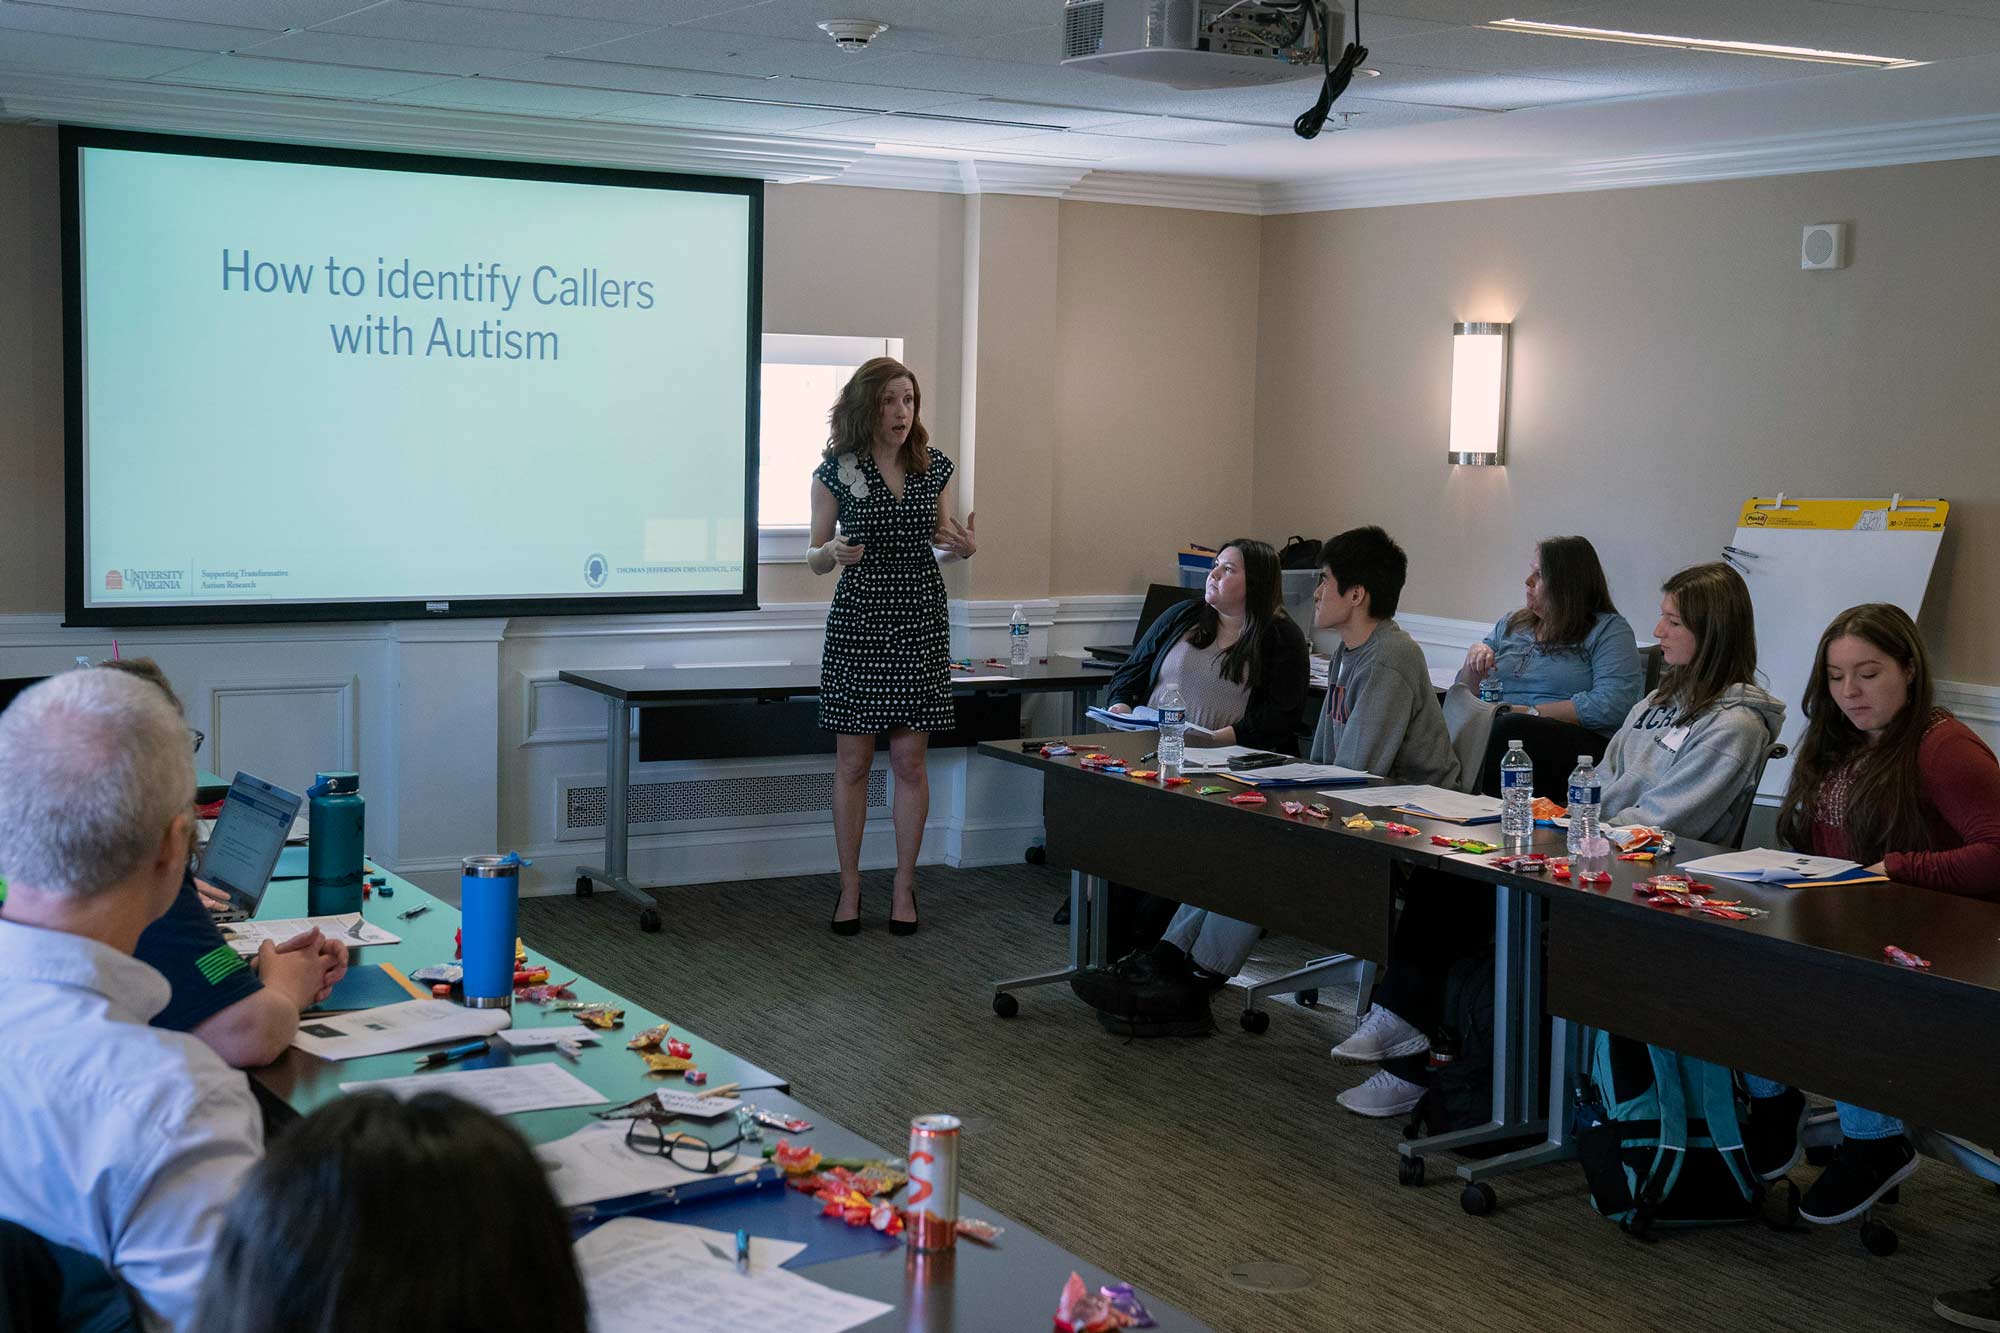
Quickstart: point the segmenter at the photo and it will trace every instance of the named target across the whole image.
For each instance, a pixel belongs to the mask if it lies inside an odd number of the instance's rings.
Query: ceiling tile
[[[514,66],[506,72],[509,79],[546,84],[652,94],[681,94],[701,92],[748,97],[761,97],[772,82],[768,79],[731,76],[700,71],[669,69],[571,56],[549,56]]]
[[[815,137],[821,137],[938,147],[963,147],[993,143],[1002,139],[1020,139],[1024,132],[1016,125],[968,123],[956,121],[939,121],[897,116],[875,116],[832,123],[814,130]],[[1054,136],[1061,132],[1052,130],[1045,133]]]
[[[1626,59],[1642,48],[1603,42],[1552,38],[1545,36],[1472,27],[1448,29],[1426,35],[1370,42],[1370,64],[1378,67],[1385,63],[1490,74],[1518,74],[1539,71],[1548,76],[1562,77],[1558,72]]]
[[[481,9],[415,0],[391,0],[318,26],[330,31],[403,40],[501,47],[543,54],[580,48],[645,31],[646,25]]]
[[[689,126],[697,128],[773,132],[798,132],[850,118],[840,112],[805,110],[792,108],[718,103],[683,97],[659,98],[641,106],[623,109],[607,119],[653,124]]]
[[[1013,32],[1060,18],[1061,5],[1051,0],[858,0],[846,5],[804,5],[791,0],[733,10],[690,25],[705,29],[801,40],[829,39],[817,31],[817,22],[834,17],[870,18],[889,25],[889,31],[871,42],[869,53],[932,49],[955,42]]]
[[[861,73],[877,61],[875,56],[844,53],[828,41],[804,41],[710,31],[702,28],[679,25],[592,46],[586,51],[590,58],[754,76],[784,75],[861,82],[872,81],[872,75]]]
[[[441,83],[382,99],[407,104],[508,112],[538,116],[585,117],[615,114],[659,100],[651,94],[537,84],[506,79],[473,77]]]
[[[1275,136],[1291,134],[1289,125],[1247,124],[1163,116],[1130,119],[1092,128],[1091,133],[1102,136],[1172,142],[1224,145],[1269,141]]]
[[[145,46],[9,29],[4,41],[0,41],[0,67],[38,72],[135,78],[147,78],[209,58],[196,51]]]
[[[1637,54],[1631,59],[1593,64],[1587,73],[1591,84],[1621,89],[1620,95],[1665,95],[1694,92],[1708,92],[1809,78],[1836,77],[1842,72],[1823,65],[1711,53],[1626,47]],[[1537,70],[1530,68],[1519,72],[1529,76],[1577,77],[1575,70]]]
[[[1061,58],[1063,28],[1060,23],[1038,25],[995,34],[954,40],[939,44],[936,49],[944,53],[976,58],[1027,63],[1056,64]]]
[[[970,100],[968,105],[954,108],[956,114],[976,115],[1059,128],[1090,128],[1137,119],[1130,111],[1092,109],[986,98]]]
[[[374,0],[38,0],[47,7],[211,23],[279,31],[316,24],[364,8]]]
[[[1941,60],[2000,51],[2000,7],[1984,18],[1809,0],[1760,0],[1754,5],[1727,0],[1691,0],[1668,6],[1653,0],[1623,0],[1619,3],[1599,3],[1563,16],[1564,22],[1596,27],[1722,40],[1769,43],[1920,60]],[[1601,45],[1546,37],[1549,44]]]
[[[650,27],[708,17],[732,10],[774,3],[779,0],[433,0],[434,3],[458,7],[616,22]]]
[[[173,49],[219,52],[268,40],[272,35],[269,30],[250,27],[157,19],[44,4],[0,3],[0,30],[27,31]]]
[[[1368,99],[1477,110],[1505,110],[1599,99],[1620,94],[1607,85],[1575,79],[1535,78],[1401,66],[1379,61],[1382,77],[1367,84]]]
[[[1585,7],[1591,0],[1363,0],[1363,31],[1366,36],[1374,16],[1406,18],[1460,25],[1478,24],[1504,17],[1540,19]],[[1352,11],[1352,0],[1348,0],[1348,8]]]
[[[971,104],[979,99],[969,94],[881,87],[865,83],[783,77],[764,81],[765,94],[775,100],[855,107],[885,111],[923,110]]]
[[[438,43],[401,41],[317,30],[309,30],[265,39],[251,50],[261,57],[368,68],[459,75],[493,72],[537,59],[532,53]]]
[[[213,57],[158,78],[159,82],[320,96],[370,99],[405,92],[438,82],[436,74],[380,71],[234,55]]]

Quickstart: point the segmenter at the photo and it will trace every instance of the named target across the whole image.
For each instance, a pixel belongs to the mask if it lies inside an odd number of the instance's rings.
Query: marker
[[[748,1275],[750,1261],[750,1241],[747,1229],[739,1228],[736,1232],[736,1264],[739,1272]]]
[[[418,1069],[434,1067],[490,1051],[490,1044],[484,1039],[443,1050],[421,1055],[416,1058],[415,1064]]]
[[[431,909],[429,904],[421,904],[398,914],[398,920],[409,920]]]
[[[1159,752],[1155,750],[1142,755],[1138,762],[1142,764],[1157,758]]]

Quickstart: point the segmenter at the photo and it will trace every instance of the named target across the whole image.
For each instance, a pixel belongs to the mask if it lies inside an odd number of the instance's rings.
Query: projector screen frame
[[[636,614],[680,614],[757,609],[758,493],[765,181],[755,178],[432,154],[105,129],[64,124],[58,128],[62,281],[65,523],[65,625],[84,627],[277,624],[331,621],[381,621]],[[747,205],[743,573],[740,591],[717,593],[658,593],[612,596],[473,597],[447,600],[257,601],[172,605],[88,606],[85,572],[81,152],[91,148],[445,175],[532,180],[741,196]],[[361,539],[395,540],[395,533],[377,533]],[[191,507],[189,522],[200,523],[199,510]]]

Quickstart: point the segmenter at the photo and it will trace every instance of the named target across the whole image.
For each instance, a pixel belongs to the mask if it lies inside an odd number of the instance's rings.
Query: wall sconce
[[[1483,466],[1504,464],[1504,455],[1511,325],[1507,323],[1454,323],[1454,330],[1450,436],[1447,456],[1450,464]]]

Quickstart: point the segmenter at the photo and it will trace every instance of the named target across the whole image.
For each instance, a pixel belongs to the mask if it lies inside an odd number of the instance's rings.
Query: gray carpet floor
[[[1064,1247],[1176,1303],[1221,1330],[1610,1330],[1947,1328],[1930,1310],[1935,1292],[1978,1284],[2000,1267],[2000,1198],[1991,1187],[1928,1161],[1884,1215],[1901,1234],[1901,1251],[1885,1260],[1864,1253],[1853,1226],[1782,1233],[1755,1226],[1676,1233],[1648,1245],[1628,1239],[1591,1211],[1574,1163],[1501,1180],[1499,1213],[1481,1220],[1463,1215],[1448,1158],[1433,1159],[1428,1187],[1399,1187],[1393,1157],[1401,1122],[1358,1120],[1332,1099],[1371,1071],[1330,1061],[1325,1051],[1351,1030],[1352,991],[1327,990],[1317,1011],[1278,1001],[1268,1033],[1254,1038],[1238,1029],[1239,991],[1216,998],[1217,1032],[1206,1039],[1124,1042],[1103,1032],[1065,986],[1023,992],[1020,1016],[1002,1021],[991,1012],[989,981],[1059,965],[1067,936],[1049,920],[1067,876],[1028,866],[962,871],[928,868],[920,879],[923,930],[903,940],[887,933],[888,876],[868,877],[862,936],[842,940],[825,929],[836,891],[831,875],[661,890],[663,932],[640,934],[632,905],[609,895],[524,901],[521,926],[528,943],[659,1013],[792,1079],[794,1095],[883,1146],[904,1143],[911,1114],[948,1109],[966,1118],[961,1177],[970,1191]],[[1250,1259],[1302,1266],[1311,1284],[1296,1292],[1257,1295],[1229,1285],[1229,1266]],[[1300,942],[1267,938],[1245,974],[1272,976],[1311,956]]]

